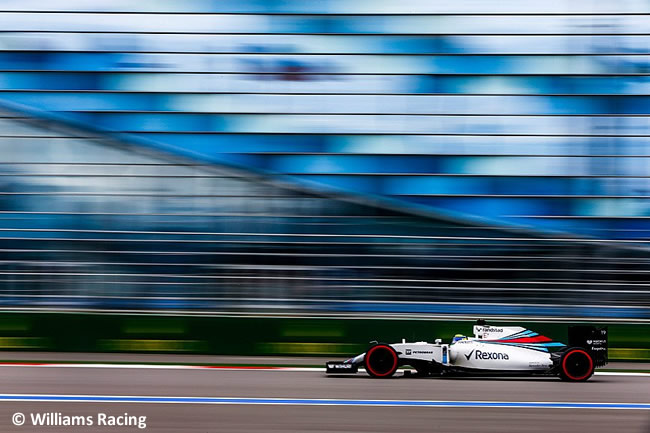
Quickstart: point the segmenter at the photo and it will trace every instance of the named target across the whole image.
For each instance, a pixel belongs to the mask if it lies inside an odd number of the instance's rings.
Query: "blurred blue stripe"
[[[392,406],[443,407],[501,408],[561,409],[621,409],[650,410],[650,403],[614,403],[592,402],[532,402],[462,401],[396,400],[340,399],[284,398],[241,398],[219,397],[169,397],[165,396],[151,397],[125,396],[83,396],[61,395],[0,395],[0,400],[25,402],[40,401],[71,402],[84,402],[105,403],[109,402],[132,403],[166,403],[189,404],[232,404],[255,405],[320,405],[343,406],[375,406],[379,407]]]

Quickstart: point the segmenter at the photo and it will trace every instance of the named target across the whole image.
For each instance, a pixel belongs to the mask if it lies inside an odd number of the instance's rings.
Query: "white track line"
[[[296,372],[325,372],[326,368],[316,367],[298,367],[264,366],[226,366],[178,365],[144,364],[121,364],[99,363],[36,363],[0,363],[0,367],[53,368],[86,368],[109,369],[140,369],[163,370],[201,370],[224,371],[273,371]]]
[[[206,366],[184,365],[129,364],[116,364],[104,363],[100,364],[92,363],[85,364],[67,363],[0,363],[0,367],[26,367],[33,368],[37,367],[50,368],[85,368],[108,369],[137,369],[160,370],[192,370],[215,371],[264,371],[287,372],[325,372],[326,368],[316,367],[302,367],[246,366]],[[614,372],[606,371],[598,371],[593,374],[599,376],[621,376],[644,377],[650,377],[650,373],[638,372],[630,372],[618,371]]]

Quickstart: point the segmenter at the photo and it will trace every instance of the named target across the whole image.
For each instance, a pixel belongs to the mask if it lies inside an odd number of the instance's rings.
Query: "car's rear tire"
[[[398,367],[398,356],[395,350],[391,346],[383,344],[379,344],[371,347],[366,353],[364,360],[364,365],[367,372],[371,377],[380,378],[387,378],[393,376]]]
[[[561,359],[559,376],[562,380],[567,381],[579,382],[588,380],[593,375],[595,366],[592,357],[585,349],[579,348],[569,348],[563,355]]]

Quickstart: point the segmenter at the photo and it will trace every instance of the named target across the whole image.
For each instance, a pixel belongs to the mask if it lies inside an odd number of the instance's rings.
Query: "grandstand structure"
[[[625,14],[604,3],[507,1],[488,6],[414,0],[397,3],[385,1],[165,1],[154,6],[123,1],[64,1],[54,4],[25,0],[4,2],[0,9],[0,227],[0,304],[7,308],[97,308],[155,310],[376,313],[469,314],[648,318],[649,153],[648,148],[648,12],[644,2],[628,1]]]
[[[648,318],[647,264],[650,260],[644,240],[625,243],[570,237],[542,236],[538,233],[495,226],[463,223],[402,209],[356,195],[328,194],[279,181],[274,177],[220,164],[208,164],[107,135],[79,129],[64,123],[4,110],[0,119],[2,161],[0,183],[0,307],[12,309],[69,309],[254,313],[423,314],[428,315],[471,314],[619,318]]]

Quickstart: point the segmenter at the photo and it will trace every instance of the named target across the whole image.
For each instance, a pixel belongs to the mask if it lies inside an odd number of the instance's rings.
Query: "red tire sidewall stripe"
[[[588,353],[583,350],[576,349],[571,351],[565,355],[562,364],[562,369],[565,375],[571,379],[577,381],[583,380],[588,377],[593,367],[593,361],[591,357]],[[585,375],[579,377],[575,377],[568,373],[566,369],[566,364],[568,357],[573,353],[582,353],[588,358],[590,365],[588,370]]]
[[[378,345],[371,348],[365,356],[368,357],[368,361],[370,359],[370,355],[376,350],[380,348],[386,348],[392,355],[394,360],[393,365],[390,370],[386,373],[382,374],[378,373],[374,370],[372,368],[369,361],[367,363],[366,361],[366,366],[370,371],[373,374],[380,377],[387,376],[397,367],[398,359],[396,352],[390,346],[382,345]]]

